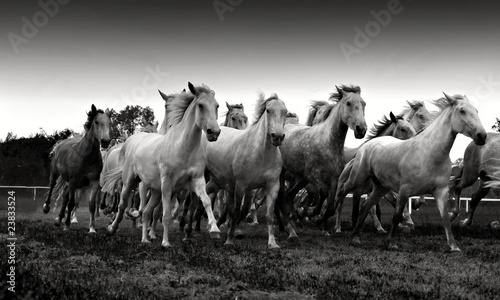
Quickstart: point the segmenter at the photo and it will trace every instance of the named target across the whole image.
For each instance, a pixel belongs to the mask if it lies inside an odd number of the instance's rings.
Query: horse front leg
[[[207,194],[206,189],[206,184],[205,179],[202,175],[201,177],[193,179],[193,185],[192,187],[195,193],[199,198],[203,204],[204,207],[207,214],[208,220],[209,234],[211,238],[220,239],[220,231],[217,225],[217,222],[214,216],[212,208],[212,204],[210,199]]]
[[[118,206],[118,211],[111,225],[109,225],[107,230],[109,234],[114,234],[118,228],[119,224],[122,220],[124,215],[125,210],[129,201],[129,198],[133,197],[133,189],[132,183],[127,182],[127,183],[123,182],[122,190],[120,194],[120,200]]]
[[[279,192],[280,186],[279,179],[275,181],[268,183],[265,190],[266,206],[267,210],[266,211],[266,222],[268,230],[268,247],[271,249],[276,249],[280,248],[276,242],[274,231],[274,212],[276,200]],[[296,234],[292,226],[290,233],[291,237],[293,231],[293,235],[292,239],[297,238]]]
[[[460,252],[459,248],[456,244],[453,234],[451,230],[451,225],[449,215],[447,211],[448,201],[448,187],[444,187],[435,191],[433,195],[437,202],[437,206],[441,216],[447,239],[448,244],[451,252]]]
[[[64,218],[65,211],[67,206],[67,204],[69,201],[69,186],[70,185],[66,184],[63,189],[62,194],[61,192],[60,197],[62,197],[62,203],[59,214],[55,219],[55,226],[59,227],[60,226],[62,221]]]
[[[65,219],[65,224],[63,230],[69,230],[69,229],[71,222],[71,214],[75,205],[75,198],[76,190],[72,185],[70,182],[69,189],[69,195],[67,203],[67,211],[67,215]],[[64,210],[61,210],[60,215],[61,218],[61,213],[64,217]],[[63,204],[64,208],[66,205]]]
[[[142,214],[142,234],[141,243],[150,243],[149,237],[150,239],[157,239],[155,231],[152,226],[148,237],[148,228],[150,225],[151,218],[156,207],[159,206],[160,200],[162,196],[160,192],[151,188],[151,196],[148,202],[144,208]]]
[[[89,228],[89,233],[96,233],[95,225],[95,221],[96,203],[97,193],[101,192],[100,191],[99,185],[99,181],[92,181],[90,184],[89,206],[90,217]]]

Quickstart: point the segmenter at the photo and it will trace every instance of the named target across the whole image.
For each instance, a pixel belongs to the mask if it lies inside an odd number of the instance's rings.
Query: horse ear
[[[230,110],[230,106],[227,102],[226,100],[225,104],[226,102],[226,108],[227,106],[228,110]]]
[[[397,119],[391,110],[390,114],[390,118],[393,123],[397,123]]]
[[[94,115],[97,111],[97,110],[94,104],[92,104],[91,109],[91,110]]]
[[[242,103],[240,103],[241,109],[243,113],[244,111],[244,107]]]
[[[158,93],[159,92],[161,96],[164,101],[168,101],[168,96],[162,92],[158,89]]]
[[[445,97],[451,104],[455,104],[457,101],[457,100],[443,92],[443,93]]]
[[[109,118],[110,116],[110,111],[108,107],[105,112],[105,113]]]
[[[347,93],[342,89],[337,86],[336,87],[337,91],[342,97],[340,98],[345,98],[343,97],[347,96]]]
[[[159,125],[159,123],[157,120],[155,123],[155,127],[156,129]]]
[[[191,93],[196,96],[198,93],[198,92],[191,82],[188,82],[188,87]]]
[[[184,94],[186,91],[185,87],[182,91]]]

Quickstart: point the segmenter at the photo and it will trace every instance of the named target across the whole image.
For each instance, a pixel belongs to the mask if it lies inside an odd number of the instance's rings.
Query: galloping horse
[[[48,195],[43,207],[44,214],[50,212],[50,203],[53,189],[59,176],[68,183],[64,188],[64,194],[63,203],[58,217],[55,224],[59,227],[68,207],[68,214],[65,221],[64,229],[67,230],[70,224],[70,216],[75,204],[75,191],[80,188],[90,186],[89,208],[90,216],[89,233],[95,233],[95,222],[96,196],[99,189],[99,178],[103,164],[100,149],[101,144],[105,148],[109,145],[110,141],[109,134],[109,127],[110,121],[108,108],[105,112],[97,109],[93,104],[88,115],[87,121],[84,125],[86,132],[83,138],[70,138],[59,143],[54,149],[50,170],[50,186]]]
[[[381,137],[365,143],[360,149],[354,160],[350,161],[340,176],[339,185],[333,210],[327,209],[326,214],[334,212],[344,196],[351,191],[366,184],[373,183],[373,189],[367,201],[353,230],[353,243],[360,243],[359,232],[371,206],[380,201],[381,197],[391,190],[398,191],[398,196],[389,236],[388,235],[389,248],[395,249],[397,246],[394,241],[397,225],[401,222],[403,210],[410,196],[430,193],[434,195],[444,226],[449,247],[453,251],[460,251],[453,237],[448,212],[446,211],[448,200],[448,182],[450,177],[451,165],[449,154],[458,133],[462,133],[472,139],[476,145],[484,145],[487,137],[486,133],[478,117],[477,109],[473,107],[465,96],[457,95],[451,97],[445,94],[445,98],[441,98],[432,102],[440,109],[440,113],[430,125],[413,138],[406,140],[401,140],[391,137]]]
[[[283,101],[274,94],[267,99],[260,93],[255,112],[255,117],[251,126],[244,130],[239,130],[223,126],[217,142],[206,144],[206,157],[208,170],[219,186],[224,187],[227,192],[227,208],[230,218],[229,229],[226,244],[233,244],[235,228],[244,215],[239,216],[243,197],[251,190],[261,187],[265,189],[267,209],[266,217],[268,229],[268,247],[273,248],[280,248],[276,243],[273,229],[274,209],[276,199],[280,186],[280,174],[282,167],[281,153],[278,148],[282,143],[285,136],[284,131],[285,118],[287,110]]]
[[[220,129],[217,123],[217,114],[218,104],[214,97],[215,93],[206,86],[195,87],[188,82],[189,93],[176,94],[174,102],[169,106],[168,122],[170,127],[165,135],[140,133],[128,138],[125,143],[120,154],[121,167],[105,177],[106,186],[112,186],[115,181],[121,178],[123,182],[118,214],[114,221],[108,228],[108,233],[115,233],[119,223],[122,219],[125,208],[132,191],[140,180],[151,192],[151,197],[143,212],[143,223],[149,224],[154,209],[158,204],[161,198],[163,210],[163,234],[162,247],[171,247],[168,237],[168,227],[172,220],[171,207],[171,201],[173,194],[181,189],[186,189],[195,193],[202,201],[208,216],[210,237],[219,238],[220,234],[212,210],[210,200],[205,190],[206,186],[204,175],[206,161],[201,144],[202,132],[204,132],[206,139],[210,142],[216,141],[220,133]],[[150,243],[147,232],[147,226],[142,227],[142,243]]]
[[[479,146],[471,142],[466,149],[464,154],[463,167],[458,176],[451,178],[453,183],[450,192],[454,190],[455,198],[455,206],[452,211],[451,218],[451,222],[460,214],[460,196],[463,189],[473,185],[480,177],[480,183],[478,189],[472,194],[470,208],[467,217],[459,223],[462,227],[471,226],[475,210],[480,201],[487,195],[491,187],[490,180],[495,180],[500,168],[500,133],[488,133],[485,146]]]
[[[401,140],[405,140],[414,136],[417,133],[411,124],[400,116],[397,117],[390,111],[390,118],[385,117],[381,120],[370,129],[370,133],[367,137],[365,143],[375,138],[386,136],[391,136]],[[357,220],[361,195],[371,192],[371,186],[363,186],[353,191],[353,208],[352,225],[356,224]],[[355,157],[362,145],[356,148],[349,148],[345,147],[345,158],[347,163]],[[341,232],[340,219],[343,203],[341,202],[336,213],[335,232]],[[376,227],[379,233],[385,233],[375,212],[375,206],[370,211]]]
[[[356,86],[342,86],[337,88],[337,92],[331,95],[331,99],[335,100],[336,104],[331,107],[331,111],[323,122],[311,127],[300,125],[285,125],[286,138],[280,148],[283,160],[282,182],[278,204],[283,216],[283,220],[286,225],[291,238],[296,237],[295,231],[289,223],[286,205],[294,200],[296,193],[310,183],[319,189],[319,195],[313,197],[313,202],[318,204],[315,213],[319,213],[324,200],[328,195],[328,201],[333,201],[337,187],[337,180],[344,167],[344,144],[348,129],[353,129],[356,138],[360,139],[364,137],[367,129],[366,123],[364,118],[365,102],[360,95],[360,88]],[[286,200],[284,194],[285,189],[284,180],[288,173],[295,178],[295,183],[286,193]],[[315,199],[319,196],[319,200]]]

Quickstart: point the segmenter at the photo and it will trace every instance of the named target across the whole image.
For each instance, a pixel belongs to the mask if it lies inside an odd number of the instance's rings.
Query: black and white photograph
[[[331,1],[277,0],[258,1],[238,0],[110,0],[94,1],[72,0],[5,1],[0,6],[0,215],[1,266],[0,299],[500,299],[500,4],[490,1],[372,0]]]

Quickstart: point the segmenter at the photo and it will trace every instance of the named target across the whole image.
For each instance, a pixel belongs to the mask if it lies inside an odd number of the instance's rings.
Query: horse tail
[[[52,195],[51,200],[53,200],[55,204],[54,207],[53,211],[57,211],[56,210],[59,205],[61,197],[62,199],[64,188],[67,183],[65,180],[63,180],[61,176],[59,176],[54,187]]]
[[[101,192],[104,192],[112,194],[116,185],[118,181],[122,179],[123,166],[120,166],[111,171],[107,172],[104,176],[101,176],[100,180],[100,184],[102,188]]]

